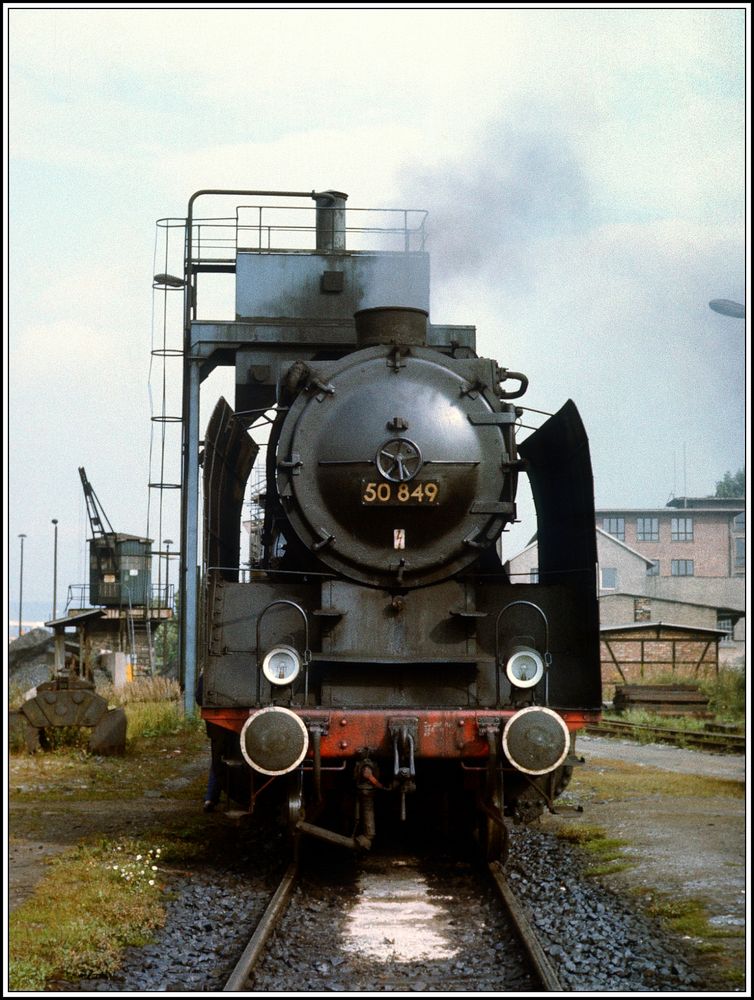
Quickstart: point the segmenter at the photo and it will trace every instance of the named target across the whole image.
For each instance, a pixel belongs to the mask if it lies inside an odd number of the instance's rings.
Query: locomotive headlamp
[[[544,659],[536,649],[526,646],[515,647],[506,664],[506,674],[512,685],[521,688],[530,688],[535,686],[541,679],[544,673]]]
[[[283,775],[295,769],[304,758],[308,750],[309,738],[305,724],[295,713],[284,707],[272,706],[260,710],[249,716],[241,730],[240,739],[241,750],[245,759],[250,766],[261,773],[273,776]]]
[[[298,653],[293,647],[286,645],[281,645],[275,647],[268,652],[263,660],[262,667],[263,674],[271,684],[281,686],[289,685],[295,680],[301,670],[301,658]]]
[[[505,725],[502,742],[504,753],[513,766],[524,773],[536,776],[546,774],[558,768],[566,759],[570,746],[570,735],[566,724],[562,717],[552,710],[544,707],[531,706],[521,710],[511,717]]]

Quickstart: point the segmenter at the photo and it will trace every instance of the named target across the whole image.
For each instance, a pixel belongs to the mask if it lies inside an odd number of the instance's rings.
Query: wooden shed
[[[679,682],[691,682],[716,675],[719,669],[719,642],[727,634],[724,630],[672,624],[663,622],[643,622],[601,627],[601,663],[604,700],[612,700],[616,684],[651,684],[670,679]]]

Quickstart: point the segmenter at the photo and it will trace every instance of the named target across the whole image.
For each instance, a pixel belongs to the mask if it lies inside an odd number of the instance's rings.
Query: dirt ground
[[[137,794],[126,786],[121,798],[60,798],[61,786],[75,796],[77,787],[90,792],[85,781],[77,782],[66,773],[47,768],[40,778],[36,760],[26,754],[12,755],[9,765],[9,780],[7,864],[7,897],[9,913],[28,897],[45,874],[47,861],[84,839],[98,834],[136,836],[159,825],[161,817],[175,821],[183,814],[187,819],[196,817],[201,808],[202,788],[208,770],[209,752],[203,748],[184,752],[166,777],[162,776],[157,782],[147,781]],[[127,757],[117,761],[111,757],[104,766],[128,768]],[[42,797],[33,797],[37,789]]]
[[[585,807],[585,821],[608,829],[611,834],[628,842],[624,852],[636,864],[625,877],[633,883],[662,886],[668,891],[697,896],[706,902],[715,918],[726,918],[731,925],[743,926],[746,901],[746,800],[726,794],[699,798],[677,798],[671,795],[652,794],[640,797],[592,799]],[[642,745],[605,738],[581,737],[577,751],[586,761],[582,781],[587,784],[590,768],[608,768],[616,761],[643,769],[665,770],[676,774],[698,775],[723,781],[745,783],[746,764],[744,756],[713,754],[661,745]]]
[[[746,887],[747,871],[746,798],[731,796],[729,784],[723,794],[705,794],[704,798],[663,793],[663,774],[703,775],[714,780],[744,783],[747,775],[744,757],[717,755],[662,746],[644,746],[606,738],[581,737],[576,751],[585,759],[562,801],[563,813],[543,819],[544,828],[556,830],[562,824],[583,823],[602,827],[608,835],[626,841],[621,853],[631,865],[626,870],[606,877],[607,883],[619,892],[635,889],[699,900],[707,907],[713,927],[742,929],[747,917]],[[61,798],[54,769],[23,755],[12,755],[9,764],[7,875],[9,911],[25,900],[45,873],[46,861],[91,834],[134,835],[158,825],[162,816],[195,818],[199,814],[208,760],[207,747],[187,748],[168,773],[147,774],[117,797],[98,798],[89,780],[88,799],[76,799],[76,779],[65,775],[72,793]],[[635,780],[638,773],[655,777],[651,792],[625,794],[617,773]],[[722,939],[732,961],[742,964],[745,938]],[[125,760],[107,767],[129,766]]]
[[[659,745],[642,745],[622,740],[585,736],[578,739],[577,754],[585,759],[585,767],[579,768],[563,800],[571,806],[582,806],[583,813],[566,812],[543,819],[545,830],[580,823],[603,828],[609,836],[625,841],[620,853],[630,864],[625,870],[602,878],[616,891],[640,891],[641,895],[700,901],[709,913],[711,927],[721,932],[727,929],[740,933],[748,928],[747,873],[748,846],[747,821],[747,799],[730,794],[734,785],[720,786],[721,794],[709,794],[709,781],[702,797],[662,792],[662,780],[652,781],[648,792],[636,794],[642,774],[656,778],[657,774],[700,776],[719,782],[746,783],[747,763],[743,755],[720,755]],[[716,943],[724,948],[729,964],[740,967],[744,960],[746,937],[717,938]],[[619,773],[633,780],[633,793],[626,795],[617,779]],[[599,793],[595,795],[590,788],[596,775]]]

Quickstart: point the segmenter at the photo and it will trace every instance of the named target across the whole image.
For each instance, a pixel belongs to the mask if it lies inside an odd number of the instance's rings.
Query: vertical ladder
[[[148,615],[147,607],[137,610],[142,611],[142,616],[136,616],[129,597],[128,607],[126,611],[126,620],[131,661],[134,678],[138,676],[153,676],[155,672],[155,659],[152,638],[151,621]],[[137,635],[144,634],[147,653],[147,659],[142,668],[142,659],[139,655],[137,645]]]

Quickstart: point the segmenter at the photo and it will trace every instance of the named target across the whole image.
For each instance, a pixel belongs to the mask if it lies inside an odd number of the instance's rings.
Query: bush
[[[725,721],[740,722],[745,718],[746,706],[746,682],[745,671],[731,668],[721,668],[717,676],[700,682],[700,689],[710,698],[710,710],[714,712],[716,716]]]

